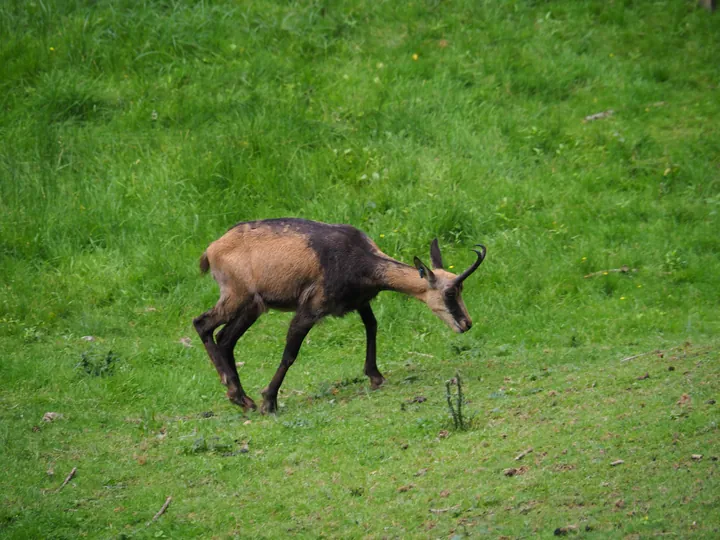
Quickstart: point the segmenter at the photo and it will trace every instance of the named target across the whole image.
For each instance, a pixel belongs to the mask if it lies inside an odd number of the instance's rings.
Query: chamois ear
[[[444,268],[441,254],[437,238],[432,241],[430,250],[431,262],[433,269],[442,269]]]
[[[432,271],[417,257],[414,257],[414,262],[415,266],[419,272],[420,277],[427,280],[431,286],[435,286],[434,285],[436,281],[436,277]]]

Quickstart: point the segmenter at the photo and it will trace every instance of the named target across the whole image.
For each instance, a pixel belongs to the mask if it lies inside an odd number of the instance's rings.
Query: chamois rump
[[[376,339],[377,323],[370,304],[379,292],[387,290],[402,292],[423,302],[454,331],[461,333],[471,329],[472,322],[461,296],[464,281],[480,266],[487,250],[479,244],[476,261],[459,276],[444,270],[437,238],[432,241],[430,251],[432,270],[415,256],[413,267],[400,262],[383,253],[365,233],[349,225],[335,225],[293,218],[240,222],[208,247],[200,258],[200,269],[205,274],[209,269],[220,288],[220,298],[213,308],[194,319],[194,325],[227,391],[228,399],[245,410],[256,409],[255,403],[244,391],[237,372],[234,351],[237,341],[266,310],[271,309],[295,312],[289,328],[281,362],[269,385],[261,391],[263,399],[261,413],[276,412],[278,391],[288,370],[295,360],[304,339],[312,327],[326,315],[341,316],[357,310],[365,326],[367,345],[364,373],[369,377],[373,390],[385,381],[376,364]],[[215,330],[222,325],[222,329],[215,335]]]

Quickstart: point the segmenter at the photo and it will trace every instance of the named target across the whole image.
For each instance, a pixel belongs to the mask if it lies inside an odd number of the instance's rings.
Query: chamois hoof
[[[246,395],[242,395],[232,394],[228,391],[228,397],[231,402],[241,407],[244,412],[250,411],[254,411],[257,409],[257,405],[255,403],[250,397]]]
[[[265,415],[270,414],[276,414],[278,407],[276,399],[265,399],[262,404],[260,410],[261,414]]]
[[[263,397],[263,403],[261,406],[260,411],[262,415],[271,414],[276,414],[278,409],[277,396],[272,397],[267,395],[267,388],[260,392]]]
[[[377,377],[372,377],[371,380],[371,388],[372,390],[376,390],[380,388],[384,383],[385,382],[385,378],[381,376]]]

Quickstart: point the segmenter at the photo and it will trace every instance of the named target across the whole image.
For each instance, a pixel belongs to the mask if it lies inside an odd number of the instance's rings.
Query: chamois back
[[[288,227],[279,228],[265,222],[238,224],[209,246],[206,253],[213,276],[221,287],[221,294],[238,297],[234,305],[254,301],[267,308],[284,309],[296,309],[298,305],[307,302],[318,304],[322,299],[322,272],[318,257],[311,248],[306,234]]]

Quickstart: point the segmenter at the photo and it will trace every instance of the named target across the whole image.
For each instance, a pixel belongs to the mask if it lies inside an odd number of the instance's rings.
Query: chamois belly
[[[334,316],[341,317],[350,312],[353,312],[372,301],[378,294],[378,290],[360,286],[354,286],[350,285],[343,290],[335,297],[331,297],[326,305],[327,313]]]

